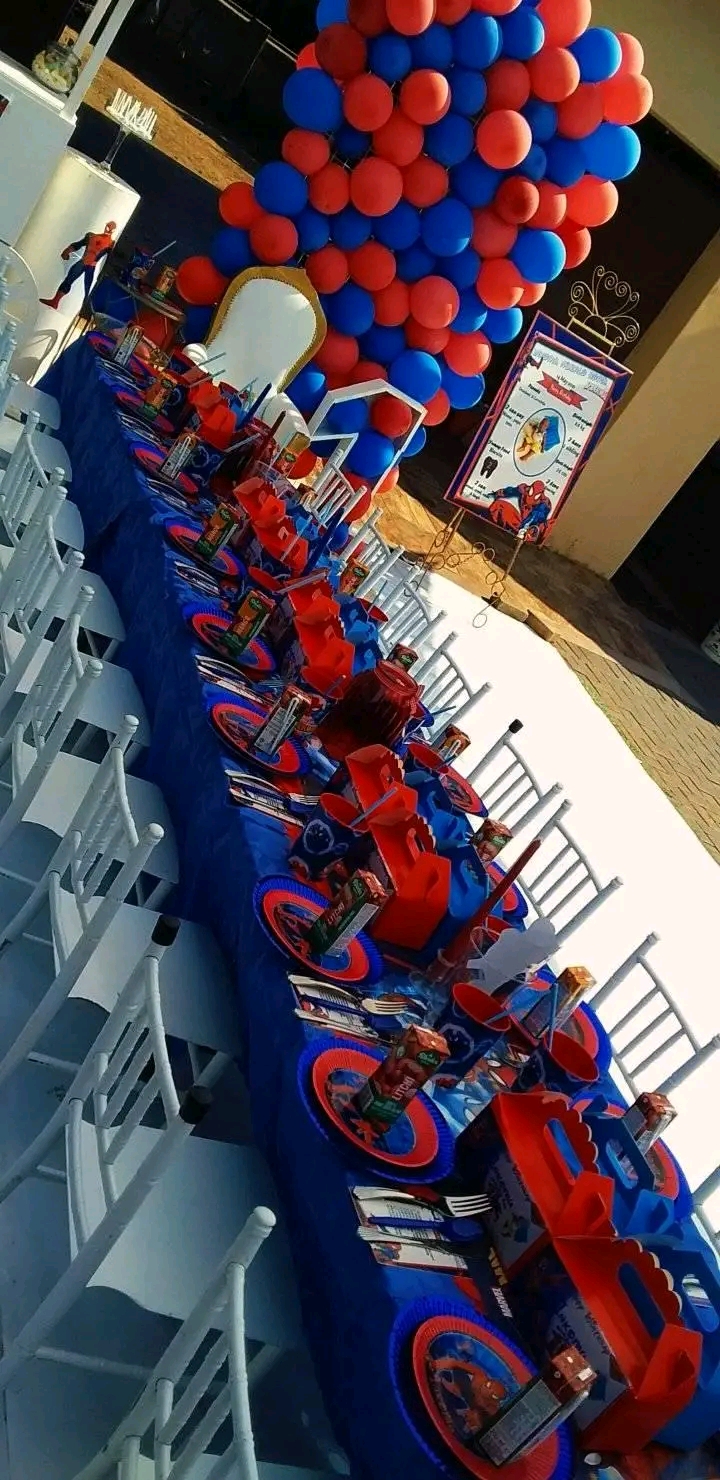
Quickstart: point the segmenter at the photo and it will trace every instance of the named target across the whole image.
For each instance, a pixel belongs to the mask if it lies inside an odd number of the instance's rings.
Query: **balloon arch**
[[[284,89],[284,107],[292,125],[282,144],[282,160],[262,166],[253,182],[232,183],[218,198],[222,224],[207,255],[187,258],[179,269],[176,287],[187,304],[187,337],[203,339],[215,306],[232,277],[250,265],[302,263],[319,294],[329,327],[325,343],[288,389],[300,410],[310,416],[330,388],[380,377],[426,405],[429,427],[481,401],[494,344],[511,342],[522,330],[524,309],[539,304],[548,282],[589,255],[592,229],[609,221],[619,205],[616,184],[637,167],[641,144],[632,126],[650,111],[653,90],[642,74],[643,51],[635,37],[592,25],[589,0],[319,0],[316,41],[304,48]],[[351,402],[332,430],[360,432],[347,463],[357,479],[375,480],[391,467],[402,428],[397,401],[378,399],[371,407]],[[405,454],[419,452],[427,435],[421,427]],[[386,480],[388,488],[398,477],[394,467]]]

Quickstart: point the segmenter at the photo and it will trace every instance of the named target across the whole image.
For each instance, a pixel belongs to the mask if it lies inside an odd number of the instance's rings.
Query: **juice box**
[[[473,838],[473,845],[480,861],[484,865],[492,862],[497,855],[512,839],[513,833],[506,825],[491,818],[485,818]]]
[[[158,470],[165,478],[172,479],[179,473],[190,459],[199,440],[196,434],[192,432],[185,432],[176,439],[163,462]]]
[[[453,761],[471,745],[470,737],[456,726],[452,724],[448,724],[438,739],[434,743],[434,747],[441,756],[443,760],[449,763]]]
[[[118,364],[126,364],[130,359],[143,336],[142,328],[137,325],[128,325],[117,344],[113,357]]]
[[[482,1428],[471,1440],[472,1447],[497,1467],[513,1462],[539,1445],[567,1419],[587,1396],[596,1376],[595,1371],[576,1346],[568,1346],[546,1360],[540,1373],[532,1377],[508,1401],[502,1402],[497,1412],[488,1418]]]
[[[251,590],[245,595],[237,609],[232,623],[223,636],[223,644],[231,654],[242,653],[263,627],[274,607],[273,600],[259,591]]]
[[[640,1094],[632,1105],[627,1110],[622,1118],[637,1145],[643,1152],[647,1152],[673,1121],[677,1113],[667,1096],[659,1092],[646,1092]]]
[[[316,919],[308,931],[308,939],[312,952],[317,955],[338,954],[347,942],[355,937],[386,901],[387,897],[376,876],[360,869],[348,879],[335,900]]]
[[[302,716],[311,710],[310,696],[294,685],[287,685],[271,709],[265,720],[253,737],[252,750],[271,756],[275,754],[283,742],[297,727]]]
[[[353,1098],[353,1105],[381,1134],[399,1119],[416,1093],[434,1074],[449,1055],[448,1043],[444,1037],[430,1029],[412,1025],[404,1031],[387,1056]]]
[[[339,592],[343,594],[354,594],[370,573],[370,568],[366,565],[359,561],[355,561],[351,559],[347,563],[341,574],[338,585]]]
[[[558,976],[557,1006],[554,1027],[559,1028],[568,1020],[580,1002],[595,984],[595,979],[585,967],[566,967]],[[522,1021],[523,1030],[536,1039],[540,1039],[549,1029],[552,1000],[552,993],[549,989],[540,995]]]
[[[418,653],[410,647],[400,643],[396,643],[389,656],[390,661],[397,663],[407,671],[410,671],[418,659]]]
[[[236,512],[227,505],[220,503],[207,521],[197,542],[195,548],[197,554],[207,559],[211,559],[228,541],[237,525],[238,519]]]

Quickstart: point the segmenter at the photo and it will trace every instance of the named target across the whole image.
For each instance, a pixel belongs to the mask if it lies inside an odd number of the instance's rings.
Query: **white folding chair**
[[[34,451],[41,467],[47,473],[57,467],[61,469],[63,480],[68,483],[73,477],[71,460],[67,449],[60,439],[39,430],[40,414],[38,410],[29,410],[25,423],[14,420],[5,415],[0,419],[0,458],[7,463],[24,440],[27,432],[28,426],[32,425]]]
[[[422,701],[435,716],[435,723],[431,732],[430,739],[444,729],[448,723],[459,724],[483,697],[490,691],[491,685],[486,681],[477,689],[473,689],[471,682],[462,672],[450,649],[457,636],[453,631],[411,670],[412,677],[423,686]]]
[[[394,585],[381,594],[382,608],[388,619],[380,628],[380,646],[387,655],[398,642],[413,647],[420,657],[429,649],[431,636],[445,619],[445,611],[433,612],[425,599],[412,587],[407,585],[404,573],[401,573]]]
[[[4,383],[0,383],[0,416],[5,416],[17,421],[25,421],[30,412],[37,414],[39,430],[51,432],[59,430],[61,422],[60,402],[46,392],[28,384],[14,374],[6,373]],[[0,369],[0,382],[2,382],[2,373]]]
[[[63,486],[67,480],[67,472],[62,460],[58,459],[46,471],[38,452],[37,414],[31,412],[24,426],[12,423],[18,433],[15,446],[0,480],[0,517],[8,542],[12,545],[17,544],[21,530],[28,522],[49,483],[55,487]],[[79,510],[74,504],[66,501],[56,516],[55,533],[59,543],[81,549],[84,545],[84,530]],[[0,422],[0,446],[2,442],[2,422]]]
[[[120,993],[116,1005],[58,1107],[31,1143],[0,1178],[0,1204],[30,1177],[66,1183],[69,1224],[69,1259],[54,1285],[13,1336],[4,1329],[0,1392],[32,1356],[103,1372],[103,1355],[44,1346],[45,1341],[71,1307],[92,1285],[119,1293],[147,1311],[182,1321],[190,1315],[216,1265],[253,1207],[276,1201],[274,1186],[263,1160],[253,1148],[189,1137],[208,1109],[210,1089],[228,1065],[226,1055],[214,1055],[199,1082],[180,1100],[170,1063],[160,999],[158,961],[174,937],[176,922],[161,916],[150,947]],[[263,1372],[279,1352],[302,1345],[299,1311],[287,1246],[280,1235],[260,1256],[247,1308],[246,1335],[266,1347],[253,1362]],[[64,1165],[45,1161],[52,1148],[64,1146]],[[103,1342],[103,1322],[92,1327],[99,1345]]]
[[[519,881],[523,891],[537,914],[552,921],[556,926],[556,945],[557,949],[622,886],[623,880],[616,876],[604,885],[582,851],[570,835],[563,821],[572,804],[569,799],[565,799],[536,835],[543,845],[550,841],[550,848],[543,847],[521,875]],[[579,897],[583,901],[568,916],[567,911]]]
[[[247,1272],[259,1249],[277,1224],[274,1213],[260,1206],[253,1211],[192,1312],[159,1360],[140,1398],[101,1451],[76,1475],[75,1480],[106,1480],[118,1476],[128,1480],[227,1480],[324,1480],[316,1471],[256,1461],[245,1338],[245,1296]],[[220,1432],[229,1421],[230,1439]],[[142,1454],[143,1441],[153,1457]]]
[[[512,721],[506,730],[467,775],[467,779],[479,792],[491,818],[504,822],[516,832],[534,821],[547,804],[559,796],[562,791],[562,785],[556,782],[544,791],[511,738],[523,729],[522,721],[516,719]],[[465,752],[460,764],[469,756],[472,761],[472,750]]]

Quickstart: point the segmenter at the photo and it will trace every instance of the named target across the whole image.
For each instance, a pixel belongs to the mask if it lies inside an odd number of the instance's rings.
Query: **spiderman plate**
[[[167,455],[166,451],[142,445],[138,445],[131,448],[132,455],[146,473],[151,473],[156,477],[160,477],[160,467]],[[197,497],[199,492],[198,484],[181,470],[172,480],[166,480],[168,489],[174,488],[192,497]]]
[[[255,887],[253,902],[255,913],[266,932],[277,945],[317,976],[345,985],[359,986],[378,980],[382,971],[382,958],[373,941],[362,930],[335,954],[313,955],[307,939],[307,930],[328,907],[328,899],[316,891],[289,876],[277,875],[261,880]]]
[[[209,712],[210,720],[216,731],[231,750],[243,758],[247,758],[262,768],[283,776],[296,777],[305,773],[308,768],[307,757],[300,744],[290,737],[283,741],[274,754],[266,756],[252,750],[252,737],[265,720],[268,711],[255,702],[239,697],[235,701],[221,700],[211,705]]]
[[[146,405],[146,401],[139,391],[120,388],[115,393],[115,398],[118,404],[130,415],[137,418],[141,424],[148,424],[155,430],[161,434],[172,435],[174,431],[173,423],[161,413],[153,417],[145,416],[143,409]]]
[[[188,626],[195,636],[202,644],[227,659],[228,651],[223,639],[232,624],[233,616],[219,609],[212,610],[204,608],[186,608],[182,614]],[[246,669],[263,676],[271,674],[275,671],[276,664],[270,649],[261,638],[257,637],[251,640],[245,649],[234,657],[233,661],[241,668]]]
[[[454,810],[467,814],[480,816],[484,817],[488,815],[487,810],[478,794],[467,779],[452,767],[438,773],[438,778]]]
[[[200,525],[168,516],[163,522],[165,538],[171,545],[196,561],[203,567],[219,574],[223,579],[236,581],[242,578],[244,571],[244,566],[234,552],[224,547],[215,552],[213,556],[206,558],[197,552],[197,544],[203,532]]]

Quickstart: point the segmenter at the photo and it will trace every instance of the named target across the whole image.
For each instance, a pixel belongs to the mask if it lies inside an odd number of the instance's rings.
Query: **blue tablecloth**
[[[450,1276],[382,1268],[356,1235],[357,1222],[347,1187],[359,1179],[317,1131],[306,1113],[297,1086],[297,1059],[307,1040],[305,1027],[294,1015],[285,959],[267,940],[252,911],[252,892],[258,877],[286,870],[287,837],[281,822],[229,804],[220,744],[207,719],[193,655],[197,650],[181,618],[173,565],[159,525],[153,523],[146,484],[129,457],[128,434],[118,420],[99,360],[83,340],[64,353],[43,383],[62,405],[62,435],[73,462],[72,496],[81,509],[86,531],[88,564],[104,577],[117,599],[128,635],[119,658],[136,677],[153,725],[153,742],[143,758],[143,773],[161,785],[176,828],[181,860],[178,912],[210,926],[234,969],[256,1136],[273,1166],[289,1223],[307,1333],[332,1422],[351,1459],[355,1480],[428,1480],[438,1472],[408,1430],[391,1388],[387,1354],[391,1327],[400,1307],[418,1296],[460,1299],[458,1288]],[[489,1309],[490,1318],[502,1325],[498,1309]]]

